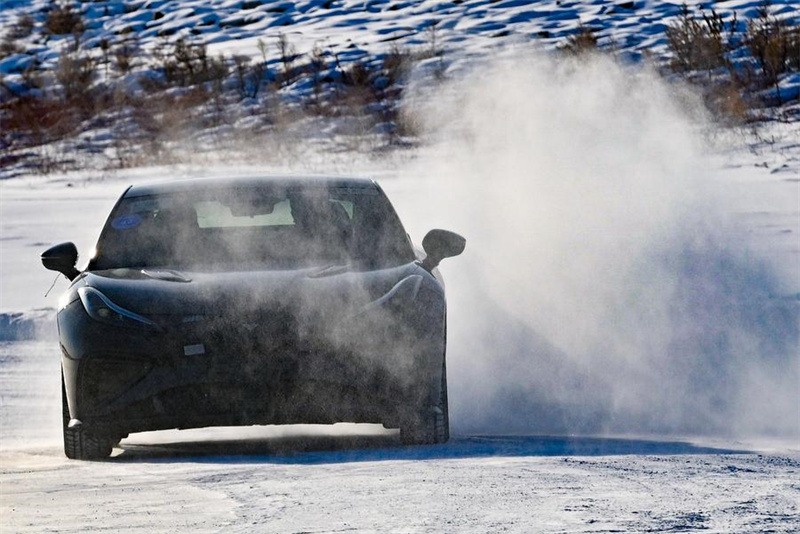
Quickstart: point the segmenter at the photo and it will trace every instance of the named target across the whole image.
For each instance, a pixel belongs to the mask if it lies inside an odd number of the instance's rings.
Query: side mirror
[[[53,270],[62,273],[70,280],[74,280],[80,273],[75,267],[78,257],[78,252],[76,246],[71,242],[66,242],[52,247],[46,250],[41,256],[42,263],[46,269]]]
[[[423,249],[426,253],[426,257],[421,264],[423,268],[429,271],[437,267],[443,259],[459,255],[464,251],[466,242],[465,238],[453,232],[439,229],[434,229],[427,233],[422,242]]]

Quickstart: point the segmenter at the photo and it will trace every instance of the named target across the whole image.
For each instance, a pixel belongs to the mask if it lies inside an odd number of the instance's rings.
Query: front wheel
[[[447,387],[446,362],[442,361],[441,384],[438,402],[428,407],[417,417],[401,425],[400,434],[401,441],[405,444],[413,445],[436,444],[446,443],[449,439],[449,417]]]
[[[112,440],[99,436],[93,434],[80,426],[69,428],[70,417],[66,391],[62,372],[62,417],[64,453],[70,459],[90,460],[103,459],[109,457],[113,448]]]

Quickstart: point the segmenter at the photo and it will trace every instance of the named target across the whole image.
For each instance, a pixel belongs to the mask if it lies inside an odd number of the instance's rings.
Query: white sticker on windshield
[[[194,344],[192,345],[188,345],[184,346],[184,355],[189,356],[200,355],[205,354],[205,349],[204,344]]]

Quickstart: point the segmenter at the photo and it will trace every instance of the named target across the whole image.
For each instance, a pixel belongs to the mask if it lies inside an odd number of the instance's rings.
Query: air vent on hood
[[[192,281],[192,279],[177,271],[169,269],[161,269],[157,270],[143,269],[142,274],[151,278],[159,280],[175,282],[187,283]]]

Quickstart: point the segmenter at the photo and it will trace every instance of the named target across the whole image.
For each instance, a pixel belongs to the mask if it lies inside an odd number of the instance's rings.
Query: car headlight
[[[89,316],[96,321],[117,326],[126,327],[156,326],[156,323],[131,311],[125,309],[112,302],[109,298],[96,289],[89,287],[82,287],[78,289],[78,294],[83,305]]]

